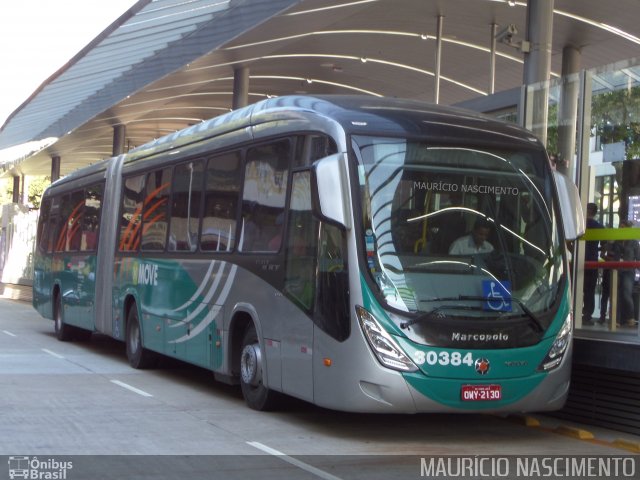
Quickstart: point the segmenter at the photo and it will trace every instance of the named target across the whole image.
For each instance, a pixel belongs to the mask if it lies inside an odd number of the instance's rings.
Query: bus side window
[[[140,236],[140,229],[142,220],[143,197],[145,182],[145,174],[124,179],[122,202],[121,207],[119,251],[133,251],[137,250]]]
[[[209,159],[205,176],[204,206],[200,245],[201,250],[225,252],[232,251],[235,246],[235,236],[240,192],[241,174],[240,152],[230,152]]]
[[[51,209],[50,209],[48,225],[45,227],[47,231],[44,235],[46,239],[46,243],[44,247],[47,253],[51,253],[55,251],[59,223],[61,197],[54,197],[51,202]]]
[[[103,185],[96,185],[86,189],[85,211],[82,221],[82,233],[80,249],[83,251],[94,251],[97,247],[97,242],[102,203]]]
[[[40,209],[40,214],[38,222],[37,233],[38,244],[36,245],[41,252],[47,252],[50,234],[51,232],[49,222],[50,222],[51,204],[52,203],[51,199],[46,199],[42,201]]]
[[[278,216],[284,212],[291,148],[290,141],[286,139],[249,149],[247,153],[243,194],[241,234],[240,241],[240,250],[244,252],[274,252],[271,240],[282,232],[282,225],[278,221]]]
[[[314,317],[314,321],[321,329],[338,341],[344,341],[350,335],[349,307],[350,303],[349,290],[349,283],[346,250],[346,234],[338,228],[322,222],[320,230],[320,242],[318,260],[317,300]]]
[[[286,260],[284,293],[302,309],[310,313],[313,309],[315,293],[315,267],[317,251],[317,238],[318,220],[312,215],[311,206],[310,171],[294,172],[292,183],[292,188],[295,193],[291,196],[289,212],[290,216],[289,220],[286,245]]]
[[[169,251],[196,251],[198,246],[198,238],[204,171],[203,161],[196,161],[176,166],[173,179],[171,211]]]
[[[145,186],[145,190],[143,206],[141,237],[141,250],[146,251],[160,251],[164,250],[166,243],[168,218],[167,214],[171,181],[171,168],[165,168],[165,169],[154,171],[148,174]],[[140,240],[137,238],[133,245],[136,250]]]
[[[321,159],[333,154],[337,153],[337,146],[334,140],[330,137],[324,134],[310,134],[304,137],[298,137],[293,163],[293,167],[307,167],[317,160]]]
[[[78,251],[80,246],[80,223],[83,215],[84,203],[84,190],[71,193],[62,197],[60,209],[61,214],[58,218],[55,238],[54,251],[59,252],[65,252]]]

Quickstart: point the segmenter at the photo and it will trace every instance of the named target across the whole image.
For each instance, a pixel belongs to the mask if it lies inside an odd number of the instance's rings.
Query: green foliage
[[[591,124],[595,130],[596,134],[600,136],[602,145],[623,141],[626,146],[626,158],[630,160],[640,158],[640,86],[630,88],[604,92],[593,96],[592,101]]]
[[[39,208],[42,195],[51,182],[49,176],[40,176],[38,177],[29,177],[27,198],[27,202],[35,208]],[[9,179],[7,182],[6,180],[0,189],[0,205],[9,204],[13,202],[13,180]]]
[[[0,187],[0,205],[3,205],[8,204],[12,202],[12,183],[10,182],[4,181],[2,187],[1,189]]]
[[[28,187],[28,203],[32,204],[35,208],[39,208],[42,195],[44,191],[51,183],[50,176],[46,176],[42,177],[36,177],[30,180]]]

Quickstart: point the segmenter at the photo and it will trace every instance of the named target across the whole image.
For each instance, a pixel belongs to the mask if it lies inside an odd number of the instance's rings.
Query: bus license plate
[[[495,401],[501,399],[501,385],[463,385],[461,391],[461,399],[464,401]]]

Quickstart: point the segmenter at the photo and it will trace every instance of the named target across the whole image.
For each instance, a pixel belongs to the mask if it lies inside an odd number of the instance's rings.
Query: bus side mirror
[[[312,176],[313,206],[314,212],[320,219],[343,229],[350,229],[350,202],[346,160],[346,154],[338,153],[319,160],[314,163],[312,169]]]
[[[554,175],[559,201],[565,236],[565,240],[574,240],[583,235],[585,231],[585,220],[577,187],[570,178],[560,172],[554,171]]]

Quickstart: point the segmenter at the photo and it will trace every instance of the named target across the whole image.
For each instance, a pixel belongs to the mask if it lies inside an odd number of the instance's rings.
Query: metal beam
[[[434,70],[435,74],[434,87],[434,103],[439,104],[440,88],[441,60],[442,45],[443,23],[443,16],[438,14],[437,21],[436,50],[435,51],[435,66]]]
[[[490,31],[491,35],[490,46],[490,61],[489,84],[489,89],[488,87],[489,94],[495,94],[495,80],[496,58],[496,37],[498,25],[492,22]]]

